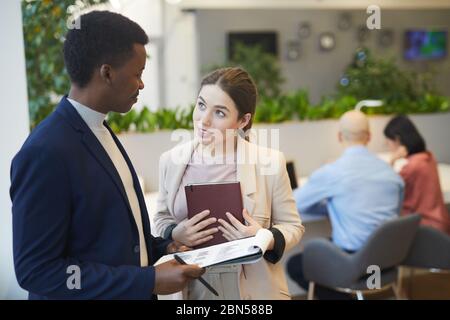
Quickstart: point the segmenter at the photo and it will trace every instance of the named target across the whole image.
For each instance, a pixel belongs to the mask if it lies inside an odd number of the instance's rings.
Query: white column
[[[200,69],[198,63],[196,19],[196,15],[195,11],[183,11],[180,5],[168,3],[170,1],[165,1],[164,15],[165,14],[163,35],[164,37],[164,49],[165,95],[164,100],[167,107],[171,108],[179,106],[186,107],[195,102],[196,97],[199,85]]]
[[[20,0],[7,0],[1,2],[0,19],[0,38],[2,42],[2,50],[0,50],[0,110],[2,117],[2,122],[0,126],[0,139],[1,143],[0,162],[0,279],[0,299],[22,299],[27,297],[26,292],[19,287],[16,280],[13,265],[12,238],[12,222],[11,203],[9,195],[10,179],[9,173],[11,160],[23,143],[29,132],[29,121],[26,78],[21,9]]]
[[[161,65],[159,51],[159,46],[162,29],[162,13],[161,0],[114,0],[109,4],[97,6],[103,10],[111,10],[126,16],[140,25],[150,38],[149,44],[145,47],[150,58],[146,61],[146,67],[142,75],[142,79],[144,83],[145,87],[140,93],[137,104],[134,107],[135,110],[139,110],[146,106],[155,111],[161,104],[161,95],[162,85],[160,82],[160,75]]]
[[[141,92],[135,109],[139,110],[145,105],[154,110],[161,108],[173,108],[177,106],[186,107],[195,101],[199,83],[199,70],[197,52],[197,37],[195,12],[184,12],[179,2],[163,0],[116,0],[97,6],[91,9],[106,10],[111,10],[124,15],[136,22],[149,34],[150,42],[146,47],[150,58],[147,62],[142,78],[146,87]]]
[[[197,38],[195,12],[184,12],[178,4],[173,4],[169,1],[163,0],[116,0],[117,6],[113,9],[135,21],[146,31],[150,38],[150,42],[147,48],[150,58],[147,62],[146,69],[143,75],[143,80],[146,87],[141,93],[136,109],[140,109],[143,105],[147,105],[153,110],[160,108],[173,108],[177,106],[185,107],[194,102],[197,93],[199,73],[197,54]]]

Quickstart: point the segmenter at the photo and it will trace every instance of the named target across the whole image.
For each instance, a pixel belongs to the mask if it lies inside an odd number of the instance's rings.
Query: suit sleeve
[[[293,197],[289,179],[286,168],[286,161],[282,153],[277,153],[279,166],[273,187],[271,215],[272,221],[272,229],[276,229],[279,231],[274,236],[275,242],[274,253],[275,255],[268,260],[278,261],[283,253],[290,250],[299,242],[303,235],[304,229],[299,215],[296,209],[295,201]],[[284,244],[278,240],[279,245],[277,245],[277,238],[283,236]]]
[[[21,150],[12,162],[10,195],[12,200],[14,265],[17,279],[21,287],[32,293],[52,299],[151,299],[154,285],[155,272],[153,267],[121,266],[113,266],[95,262],[75,259],[67,254],[71,236],[70,229],[72,210],[72,194],[69,177],[62,157],[58,157],[57,151],[38,147],[26,147]],[[77,273],[81,276],[77,286]]]
[[[154,262],[158,260],[163,256],[168,254],[167,249],[168,245],[173,242],[171,239],[165,239],[161,237],[154,237],[151,235],[151,244],[150,249],[151,247],[152,257],[154,258]]]
[[[159,166],[159,192],[158,194],[156,212],[153,221],[154,221],[157,234],[167,239],[171,239],[171,232],[176,225],[177,225],[176,221],[169,211],[168,204],[168,192],[165,186],[166,172],[166,163],[171,160],[169,158],[170,154],[166,152],[160,157]]]

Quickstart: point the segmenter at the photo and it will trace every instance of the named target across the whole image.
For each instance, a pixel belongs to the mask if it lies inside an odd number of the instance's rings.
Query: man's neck
[[[89,87],[84,88],[80,88],[76,86],[72,85],[69,93],[68,98],[72,99],[95,111],[105,114],[107,114],[109,111],[101,101],[101,97],[98,93],[94,94],[92,89],[88,88]]]
[[[356,146],[363,147],[367,147],[367,143],[361,142],[344,142],[343,145],[345,149],[347,149],[353,147],[358,147]]]

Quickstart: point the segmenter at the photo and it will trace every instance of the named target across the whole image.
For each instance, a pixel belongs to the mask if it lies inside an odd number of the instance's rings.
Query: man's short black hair
[[[93,11],[80,17],[79,28],[70,29],[67,34],[64,44],[64,57],[66,68],[70,77],[71,81],[81,87],[83,87],[91,80],[94,69],[104,64],[108,64],[117,67],[127,61],[133,55],[133,44],[139,44],[146,45],[149,40],[144,30],[136,23],[122,15],[107,11]]]

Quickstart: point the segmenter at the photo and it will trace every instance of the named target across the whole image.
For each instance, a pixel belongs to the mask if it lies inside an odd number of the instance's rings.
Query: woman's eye
[[[219,110],[217,111],[216,112],[217,116],[221,118],[225,117],[225,113]]]
[[[199,101],[198,106],[200,110],[204,110],[206,107],[201,101],[200,103]]]

